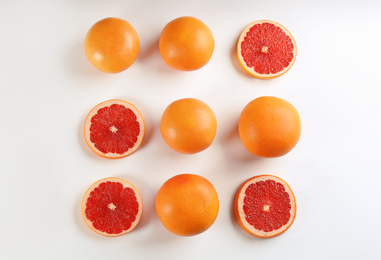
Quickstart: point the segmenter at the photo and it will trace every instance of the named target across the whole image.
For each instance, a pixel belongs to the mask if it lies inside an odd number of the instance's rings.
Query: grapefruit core
[[[114,177],[109,177],[97,181],[88,189],[84,196],[82,203],[82,215],[86,224],[94,231],[99,234],[110,237],[120,236],[130,232],[135,228],[140,220],[142,213],[142,199],[137,189],[130,183],[122,179]]]
[[[239,38],[237,46],[237,54],[239,62],[243,69],[252,76],[263,79],[267,79],[277,77],[288,71],[293,65],[295,61],[297,52],[296,47],[296,43],[292,35],[285,27],[278,23],[267,20],[260,20],[250,24],[244,29]]]
[[[286,231],[293,223],[296,213],[296,203],[294,194],[288,184],[283,180],[278,177],[270,175],[260,175],[247,180],[239,189],[236,194],[234,202],[234,210],[237,221],[242,228],[251,235],[262,238],[267,238],[276,236]]]
[[[113,159],[125,157],[136,151],[141,144],[145,133],[145,124],[142,116],[136,107],[129,103],[123,100],[114,99],[103,102],[99,104],[91,110],[87,117],[85,122],[84,133],[86,142],[92,151],[94,151],[96,154],[105,158]]]

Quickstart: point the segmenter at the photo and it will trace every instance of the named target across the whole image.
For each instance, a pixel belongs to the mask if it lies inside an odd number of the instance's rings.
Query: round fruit
[[[298,142],[301,134],[301,127],[300,118],[298,113],[294,106],[285,100],[275,97],[264,96],[256,99],[247,104],[241,113],[238,126],[240,137],[245,147],[253,154],[262,157],[278,157],[286,154],[292,150]]]
[[[280,24],[272,21],[264,20],[260,20],[250,24],[244,29],[239,38],[237,48],[238,60],[246,72],[255,77],[264,79],[273,78],[281,75],[288,71],[294,64],[296,57],[296,44],[294,38],[286,28]]]
[[[87,225],[95,232],[102,235],[111,237],[120,236],[130,232],[135,228],[140,220],[142,213],[142,199],[137,189],[131,184],[125,180],[113,177],[109,177],[96,181],[87,191],[82,202],[82,215]]]
[[[115,100],[109,100],[99,104],[91,110],[87,117],[85,122],[84,133],[86,142],[91,149],[97,154],[105,158],[113,159],[125,157],[136,151],[141,144],[145,133],[145,125],[142,116],[135,106],[123,100],[113,99]]]
[[[159,41],[159,49],[163,59],[167,65],[175,69],[185,71],[191,71],[199,69],[208,63],[214,51],[214,39],[211,31],[203,22],[196,18],[192,17],[180,17],[169,22],[164,28],[161,33]]]
[[[251,235],[263,238],[267,238],[276,236],[286,231],[292,224],[295,218],[296,212],[296,203],[294,195],[288,184],[283,180],[275,176],[269,175],[260,175],[252,178],[248,180],[241,186],[236,194],[234,202],[234,209],[237,221],[244,230]]]
[[[207,230],[214,222],[218,214],[219,204],[217,193],[212,184],[205,178],[197,175],[189,174],[182,174],[173,177],[168,180],[162,185],[157,194],[155,204],[157,214],[162,224],[171,232],[177,235],[184,236],[190,236],[199,234]]]
[[[214,139],[216,133],[217,123],[216,118],[212,110],[208,105],[201,101],[193,98],[186,98],[172,102],[165,110],[161,119],[160,130],[164,140],[172,149],[180,153],[189,154],[193,154],[201,151],[210,146]]]
[[[101,71],[109,73],[117,73],[125,70],[133,64],[137,57],[139,52],[140,46],[138,35],[132,25],[126,21],[118,18],[106,18],[99,21],[92,26],[88,32],[85,39],[85,51],[89,60],[95,67]]]

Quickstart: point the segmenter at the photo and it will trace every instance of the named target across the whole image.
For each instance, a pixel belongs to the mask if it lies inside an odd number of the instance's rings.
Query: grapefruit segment
[[[86,142],[91,149],[97,154],[103,157],[112,159],[115,158],[121,158],[129,155],[136,151],[141,144],[145,133],[145,124],[142,116],[135,106],[123,100],[113,99],[115,100],[109,100],[99,104],[91,110],[86,119],[84,132]]]
[[[277,77],[288,71],[294,64],[296,57],[296,43],[292,35],[285,27],[278,23],[267,20],[260,20],[250,24],[244,29],[239,38],[237,46],[237,54],[239,62],[246,72],[255,77],[265,79]]]
[[[274,237],[286,231],[292,224],[295,218],[296,212],[296,203],[294,194],[288,184],[283,180],[278,177],[270,175],[259,175],[248,180],[238,189],[234,202],[234,209],[237,221],[244,230],[251,235],[262,238]]]
[[[96,181],[87,191],[82,202],[82,215],[86,224],[94,231],[99,234],[110,237],[120,236],[130,232],[135,228],[140,220],[142,213],[142,199],[137,189],[130,183],[122,179],[114,177],[110,177]]]

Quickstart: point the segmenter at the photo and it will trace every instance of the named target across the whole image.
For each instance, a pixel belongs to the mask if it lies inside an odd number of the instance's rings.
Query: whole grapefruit
[[[264,96],[253,100],[247,104],[240,114],[238,127],[240,137],[245,147],[253,154],[262,157],[278,157],[286,154],[294,148],[298,142],[301,134],[301,124],[299,115],[295,107],[287,101],[278,97]]]
[[[214,51],[214,38],[210,29],[200,20],[194,17],[185,16],[177,18],[168,23],[162,30],[159,41],[159,47],[160,53],[165,63],[172,68],[183,71],[191,71],[199,69],[208,63]]]
[[[137,32],[129,22],[119,18],[110,17],[99,21],[92,26],[88,32],[85,39],[85,51],[88,59],[95,67],[101,71],[109,73],[117,73],[125,70],[131,66],[135,61],[138,55],[140,47],[140,44]]]

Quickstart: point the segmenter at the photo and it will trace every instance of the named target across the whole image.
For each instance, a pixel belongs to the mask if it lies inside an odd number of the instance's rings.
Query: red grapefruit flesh
[[[130,183],[122,179],[114,177],[110,177],[96,181],[87,191],[82,202],[82,215],[87,225],[98,234],[110,237],[120,236],[130,232],[135,228],[140,220],[142,213],[142,199],[137,189]]]
[[[123,100],[113,99],[115,100],[109,100],[99,104],[91,110],[86,119],[84,130],[85,139],[89,147],[97,154],[105,158],[113,159],[125,157],[135,152],[142,143],[145,131],[145,124],[142,116],[136,107],[129,103]]]
[[[239,62],[246,72],[255,77],[265,79],[277,77],[288,71],[294,64],[296,57],[296,43],[292,35],[285,27],[278,23],[267,20],[260,20],[250,24],[244,29],[239,38],[237,46],[237,53]]]
[[[247,180],[240,188],[236,194],[234,202],[234,209],[237,221],[242,228],[248,233],[254,236],[262,238],[267,238],[276,236],[286,231],[292,224],[295,218],[296,212],[296,203],[294,195],[288,184],[283,180],[278,177],[270,175],[260,175]]]

